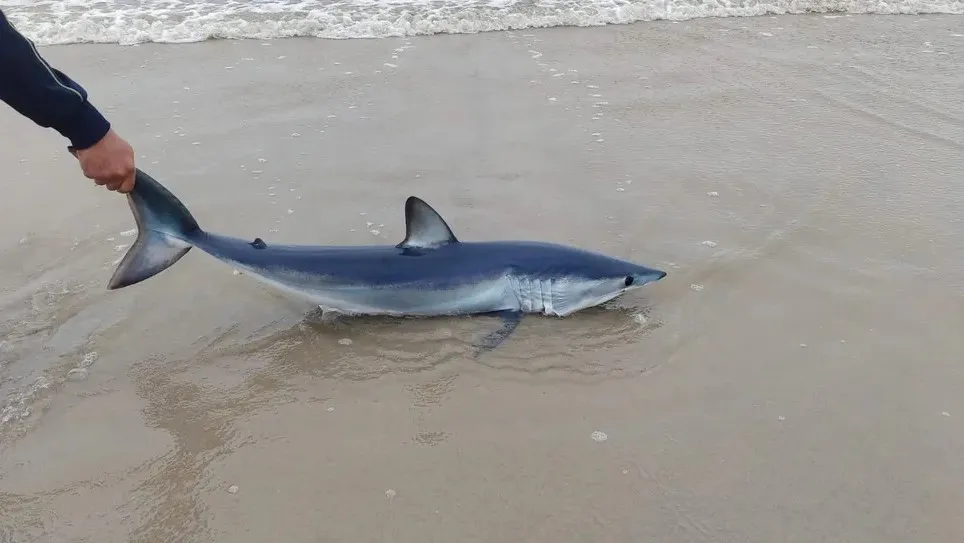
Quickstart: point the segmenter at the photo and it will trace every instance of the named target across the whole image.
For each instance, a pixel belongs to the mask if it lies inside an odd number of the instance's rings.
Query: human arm
[[[70,141],[85,175],[112,190],[127,192],[133,187],[134,171],[134,156],[129,144],[114,133],[108,120],[88,101],[86,89],[62,72],[50,66],[40,55],[33,43],[14,28],[0,10],[0,99],[14,109],[40,126],[54,129]]]

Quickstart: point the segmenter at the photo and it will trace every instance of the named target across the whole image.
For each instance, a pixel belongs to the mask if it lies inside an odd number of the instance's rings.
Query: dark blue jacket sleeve
[[[32,42],[18,32],[0,10],[0,99],[17,111],[41,126],[55,129],[66,138],[78,149],[85,149],[97,143],[109,130],[110,124],[98,110],[88,102],[86,90],[61,72],[51,67],[40,55]]]

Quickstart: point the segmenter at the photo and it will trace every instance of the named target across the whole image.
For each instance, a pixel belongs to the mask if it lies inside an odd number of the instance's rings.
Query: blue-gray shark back
[[[279,290],[310,301],[325,310],[351,314],[430,316],[478,314],[495,314],[503,318],[504,327],[484,340],[482,348],[492,348],[508,336],[526,312],[562,316],[612,300],[625,292],[664,278],[665,272],[593,252],[556,244],[528,241],[460,242],[438,212],[413,195],[405,202],[406,238],[395,246],[316,246],[268,244],[259,237],[251,241],[205,232],[182,203],[157,181],[138,169],[135,188],[127,197],[138,227],[138,237],[116,269],[107,287],[112,290],[130,286],[153,276],[170,267],[194,247]]]

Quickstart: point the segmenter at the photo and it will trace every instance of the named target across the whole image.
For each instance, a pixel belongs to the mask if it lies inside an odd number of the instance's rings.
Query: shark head
[[[562,266],[551,276],[551,301],[553,312],[558,315],[567,315],[583,309],[603,304],[629,291],[640,288],[649,283],[659,281],[668,274],[664,271],[647,267],[630,262],[594,253],[579,251],[578,259],[570,257],[566,258],[567,266]]]

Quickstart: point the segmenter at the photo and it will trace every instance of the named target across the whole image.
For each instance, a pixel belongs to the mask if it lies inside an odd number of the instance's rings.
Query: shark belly
[[[516,309],[518,301],[504,277],[488,279],[441,287],[430,284],[327,284],[323,281],[308,280],[303,276],[289,277],[238,264],[245,274],[274,289],[316,305],[327,311],[360,315],[431,316],[474,314]]]

